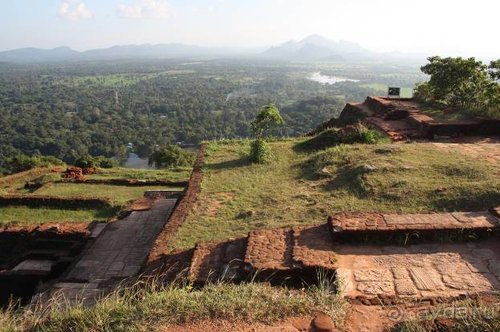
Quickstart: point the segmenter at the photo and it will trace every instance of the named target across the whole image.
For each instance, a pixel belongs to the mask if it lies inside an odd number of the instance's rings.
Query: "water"
[[[129,153],[128,159],[127,160],[123,166],[123,167],[127,168],[136,169],[151,169],[153,168],[148,165],[148,159],[143,159],[139,157],[136,153]]]
[[[309,78],[309,79],[322,84],[326,84],[330,85],[342,82],[359,82],[359,80],[351,79],[342,77],[322,75],[321,72],[314,72]]]

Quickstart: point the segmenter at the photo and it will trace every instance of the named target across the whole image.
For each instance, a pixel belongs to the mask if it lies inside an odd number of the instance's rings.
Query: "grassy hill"
[[[324,223],[329,214],[340,211],[416,212],[484,210],[500,202],[500,175],[494,164],[480,163],[466,155],[441,149],[429,143],[412,144],[343,145],[317,151],[308,139],[300,138],[278,141],[270,143],[274,156],[269,164],[252,164],[246,158],[250,146],[247,140],[214,142],[207,143],[207,154],[203,169],[204,175],[201,192],[196,205],[177,235],[172,247],[179,248],[191,247],[198,241],[217,240],[246,235],[250,230],[305,224]]]

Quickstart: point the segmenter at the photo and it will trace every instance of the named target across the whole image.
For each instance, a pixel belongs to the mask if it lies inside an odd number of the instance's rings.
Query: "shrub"
[[[87,155],[76,160],[75,162],[75,166],[82,168],[91,168],[96,167],[96,163],[95,159],[91,156]]]
[[[148,163],[150,166],[154,166],[159,169],[162,168],[169,168],[189,166],[193,164],[195,158],[195,154],[176,145],[171,145],[171,144],[162,147],[153,152],[149,158]]]
[[[251,142],[250,153],[250,160],[256,163],[263,163],[269,160],[270,154],[270,150],[268,145],[265,141],[261,139],[257,139]]]
[[[55,157],[51,156],[33,156],[20,155],[10,158],[5,161],[4,166],[5,173],[15,173],[29,170],[33,168],[40,167],[44,167],[59,166],[64,165],[63,161]]]
[[[97,167],[102,168],[110,169],[111,168],[116,167],[118,166],[118,162],[115,160],[102,156],[100,156],[95,158],[95,163]]]

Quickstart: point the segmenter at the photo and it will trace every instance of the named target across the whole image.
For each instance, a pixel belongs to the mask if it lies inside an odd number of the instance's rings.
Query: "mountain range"
[[[0,52],[0,62],[49,62],[72,61],[90,61],[145,58],[150,59],[192,57],[209,57],[213,58],[228,57],[248,57],[265,59],[315,61],[319,60],[326,61],[342,61],[379,58],[380,54],[374,53],[355,43],[347,41],[332,41],[317,35],[312,35],[300,41],[289,41],[277,46],[269,48],[252,49],[221,47],[207,47],[175,43],[151,45],[152,44],[115,46],[107,48],[89,50],[81,52],[73,50],[67,47],[60,47],[52,49],[24,48]]]

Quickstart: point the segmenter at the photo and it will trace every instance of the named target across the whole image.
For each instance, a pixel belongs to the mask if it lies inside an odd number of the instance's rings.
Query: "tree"
[[[492,80],[500,80],[500,59],[498,59],[494,61],[491,61],[489,66],[488,67],[489,74]]]
[[[435,56],[428,58],[429,63],[421,67],[421,71],[431,76],[429,81],[424,83],[418,84],[415,89],[415,98],[425,101],[438,102],[455,107],[460,110],[466,111],[484,116],[493,117],[500,117],[500,85],[497,81],[500,76],[500,60],[491,62],[489,66],[484,65],[481,61],[477,61],[473,58],[464,59],[460,57],[453,58],[451,57],[443,58]]]
[[[150,166],[154,166],[159,169],[164,168],[183,167],[192,165],[194,161],[194,154],[176,145],[170,144],[157,149],[153,152],[149,158],[148,163]]]
[[[256,139],[251,143],[251,147],[250,156],[251,160],[257,163],[261,163],[265,162],[268,158],[269,153],[269,149],[265,140],[265,135],[273,128],[284,123],[284,121],[277,107],[273,104],[270,104],[263,107],[260,112],[257,116],[255,120],[251,123],[251,127]]]
[[[477,83],[487,81],[488,79],[486,71],[486,67],[481,61],[477,61],[473,58],[464,59],[460,57],[453,58],[451,57],[443,58],[436,56],[428,58],[429,63],[421,67],[422,72],[431,76],[428,83],[432,90],[435,98],[438,100],[442,100],[451,94],[455,93],[465,85],[467,85],[472,82]]]
[[[268,130],[278,125],[283,125],[284,121],[277,107],[273,104],[270,104],[263,107],[260,112],[257,116],[255,120],[251,124],[252,130],[257,140],[262,139]]]

